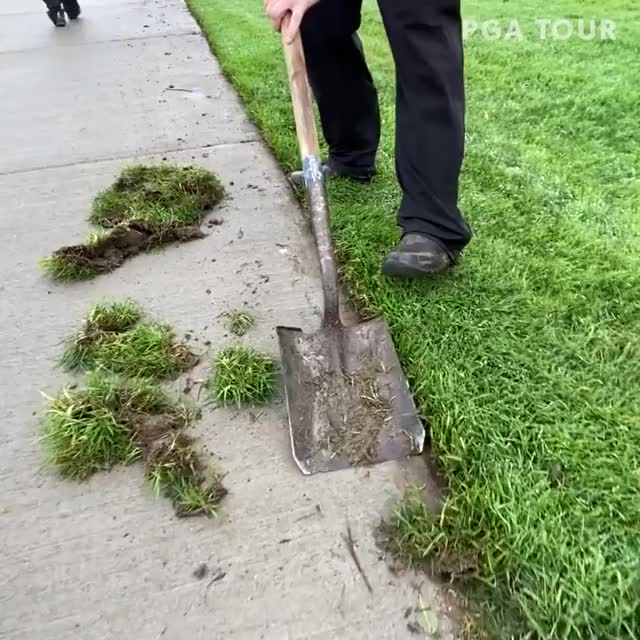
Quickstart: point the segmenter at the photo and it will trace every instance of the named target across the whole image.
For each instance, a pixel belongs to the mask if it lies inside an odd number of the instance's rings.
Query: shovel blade
[[[297,328],[278,327],[293,456],[303,474],[332,471],[352,466],[373,464],[421,453],[424,447],[425,431],[418,414],[386,324],[383,319],[376,319],[346,328],[325,328],[307,335]]]

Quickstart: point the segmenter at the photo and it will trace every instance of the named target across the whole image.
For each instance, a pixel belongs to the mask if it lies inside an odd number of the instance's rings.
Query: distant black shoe
[[[322,167],[325,180],[337,177],[342,177],[350,179],[356,182],[365,183],[371,182],[376,173],[375,168],[351,170],[336,166],[329,161],[323,163]],[[297,188],[305,188],[304,171],[294,171],[289,174],[289,179],[293,186]]]
[[[64,8],[66,13],[70,20],[75,20],[79,17],[81,13],[81,9],[77,1],[78,0],[64,0]]]
[[[64,11],[61,5],[59,7],[50,9],[47,13],[48,16],[52,22],[56,27],[62,27],[66,26],[66,22],[65,15]]]
[[[416,233],[405,233],[398,247],[392,251],[385,257],[382,268],[383,273],[388,276],[412,278],[421,278],[444,272],[454,265],[455,259],[437,242],[427,236]]]

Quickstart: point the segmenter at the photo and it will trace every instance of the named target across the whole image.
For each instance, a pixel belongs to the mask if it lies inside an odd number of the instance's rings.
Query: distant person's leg
[[[61,0],[43,0],[47,7],[47,14],[52,23],[57,27],[64,27],[66,24],[65,14],[63,9]]]
[[[64,8],[70,20],[75,20],[79,17],[81,13],[81,9],[79,5],[77,0],[63,0]]]

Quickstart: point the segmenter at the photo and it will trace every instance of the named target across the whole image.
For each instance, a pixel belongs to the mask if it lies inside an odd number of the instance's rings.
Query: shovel
[[[344,327],[340,319],[338,280],[321,160],[301,39],[299,34],[292,43],[283,42],[294,114],[314,238],[319,256],[324,302],[322,325],[316,333],[304,333],[300,328],[277,327],[282,362],[291,440],[294,459],[304,474],[332,471],[352,466],[368,465],[422,453],[425,434],[385,321],[379,318]]]

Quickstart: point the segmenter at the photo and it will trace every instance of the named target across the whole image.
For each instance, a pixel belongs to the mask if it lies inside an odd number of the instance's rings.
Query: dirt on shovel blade
[[[374,463],[378,456],[379,436],[384,424],[390,413],[390,405],[387,399],[381,396],[377,381],[378,370],[368,363],[352,375],[346,372],[328,372],[317,385],[316,402],[326,407],[327,425],[319,435],[320,445],[333,457],[346,458],[353,467]]]
[[[278,327],[291,439],[294,458],[303,473],[310,474],[400,459],[421,453],[424,445],[425,432],[384,320],[378,318],[348,327],[324,327],[309,335],[296,328]]]

